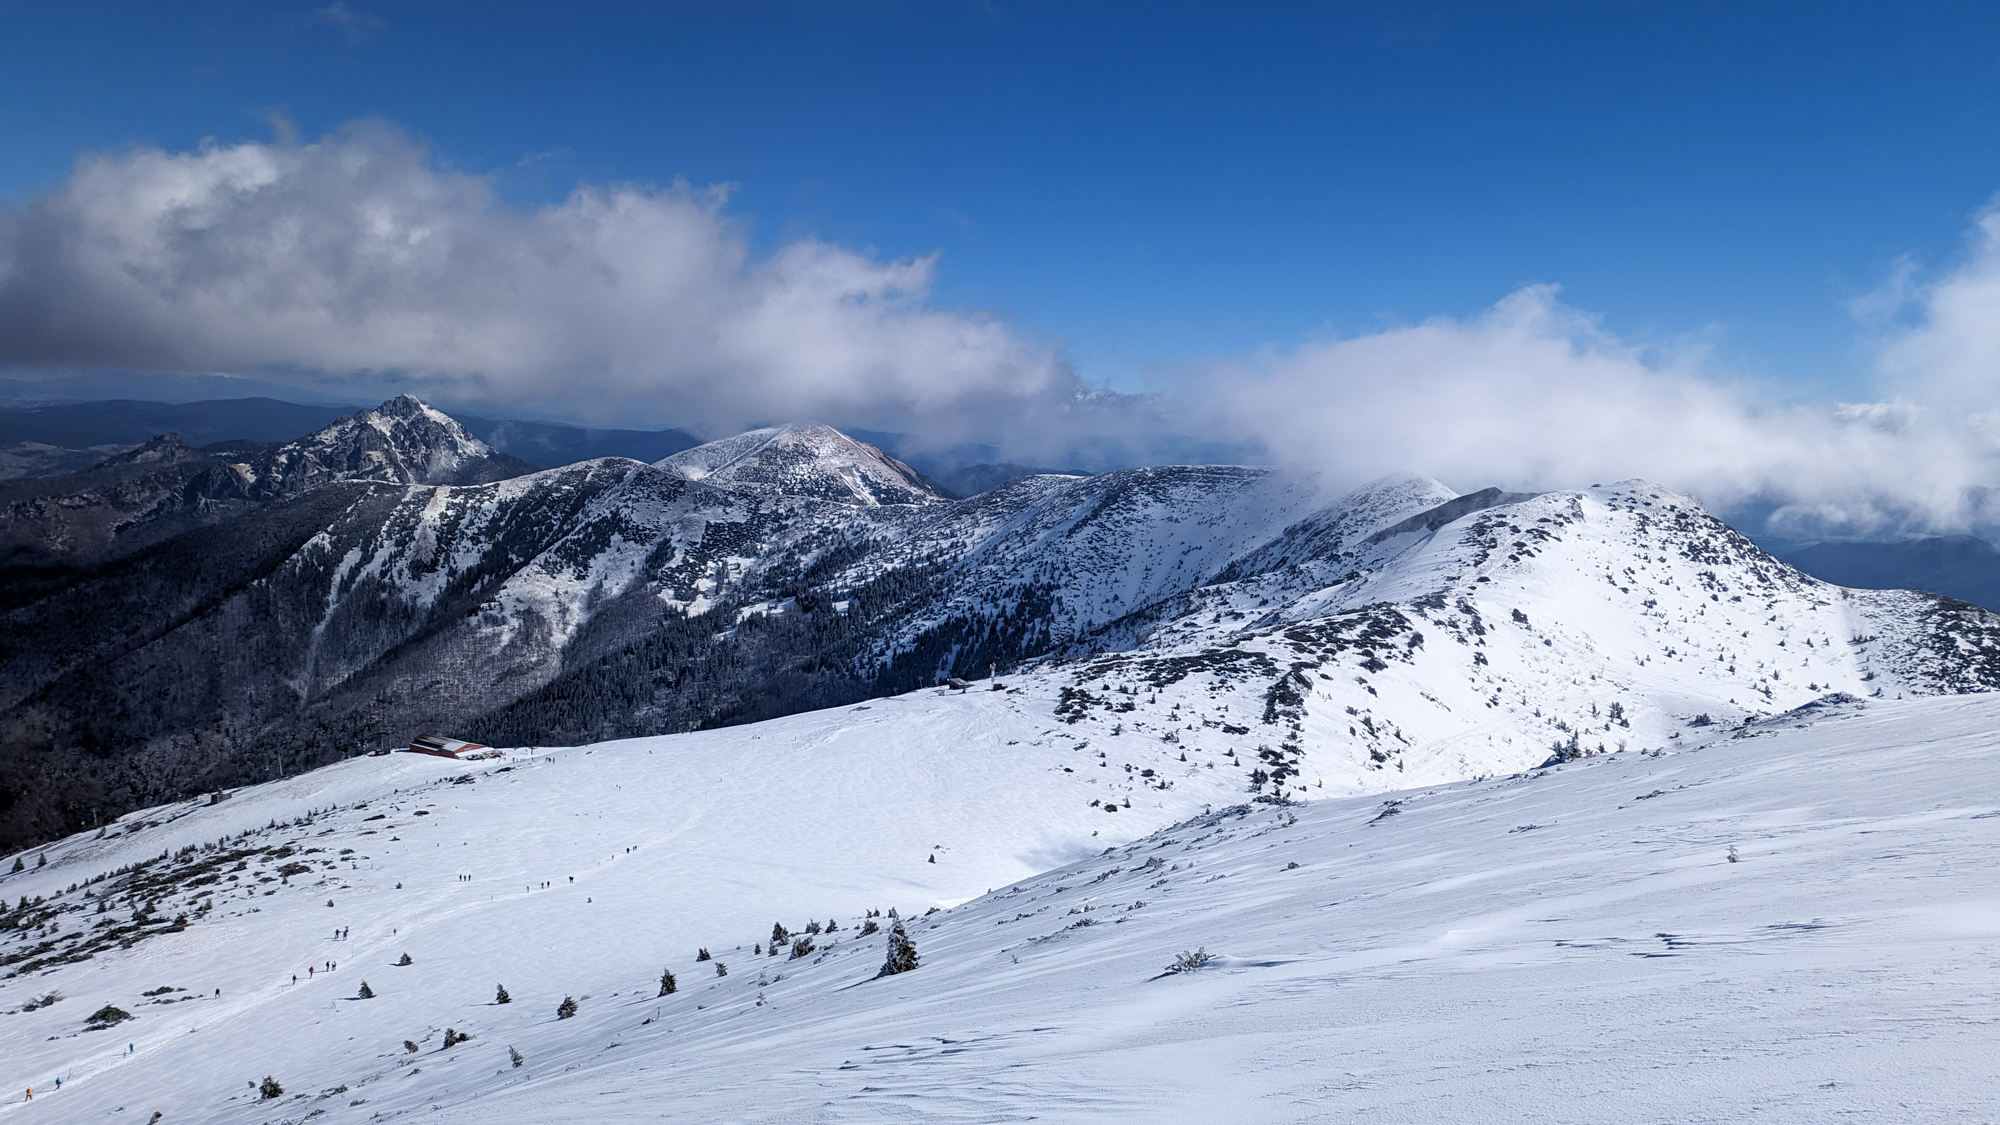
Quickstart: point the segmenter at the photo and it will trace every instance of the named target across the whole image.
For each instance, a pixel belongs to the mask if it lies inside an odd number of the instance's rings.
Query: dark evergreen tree
[[[510,994],[503,984],[497,984],[495,1004],[507,1004],[511,1002]]]
[[[909,938],[899,918],[891,927],[888,937],[888,955],[878,976],[894,975],[910,971],[918,967],[919,960],[915,943]]]
[[[677,988],[676,978],[670,969],[664,969],[660,981],[660,989],[656,996],[661,997],[667,996],[675,992]]]
[[[396,964],[399,966],[407,966],[413,964],[411,956],[405,951]]]
[[[711,959],[711,953],[704,947],[698,949],[698,953],[696,959],[697,962],[707,961]]]
[[[281,1097],[284,1092],[282,1086],[271,1076],[267,1076],[259,1087],[260,1098],[264,1100],[271,1100]]]
[[[577,1010],[577,1002],[571,997],[566,995],[557,1010],[558,1019],[567,1019],[573,1017]]]
[[[376,994],[374,992],[365,980],[363,980],[357,994],[357,999],[367,999],[374,998]]]

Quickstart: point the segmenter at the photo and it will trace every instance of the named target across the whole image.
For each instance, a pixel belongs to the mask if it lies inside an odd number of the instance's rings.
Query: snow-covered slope
[[[2000,854],[1992,695],[1836,704],[1537,771],[1371,798],[1212,808],[1206,768],[1165,792],[1133,786],[1131,811],[1089,815],[1074,799],[1120,775],[1042,724],[1024,692],[931,693],[721,732],[531,753],[474,766],[406,755],[356,760],[206,804],[160,808],[48,849],[49,864],[0,877],[0,892],[32,903],[0,946],[0,1080],[38,1093],[0,1106],[7,1121],[162,1115],[168,1121],[925,1120],[1390,1121],[1985,1120],[2000,1110],[1986,1077],[2000,977],[1984,952],[2000,934],[2000,899],[1986,874]],[[891,905],[906,919],[922,960],[914,972],[877,980],[885,935],[858,932]],[[801,958],[760,952],[775,919],[795,933],[833,921]],[[100,1032],[83,1028],[106,1003],[137,1017]],[[1198,971],[1164,973],[1180,952],[1215,955]],[[84,941],[98,946],[90,961],[47,962]],[[269,1074],[286,1093],[264,1101],[254,1087]],[[662,967],[679,989],[658,997]]]

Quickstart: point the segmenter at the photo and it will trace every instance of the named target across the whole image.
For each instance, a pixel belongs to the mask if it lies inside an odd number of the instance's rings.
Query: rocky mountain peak
[[[103,465],[168,465],[207,460],[207,455],[186,445],[177,433],[157,433],[144,444],[108,459]]]
[[[754,430],[677,453],[656,463],[658,467],[684,477],[729,489],[767,495],[817,499],[866,506],[931,503],[946,499],[909,466],[822,423],[808,421]]]
[[[370,410],[364,410],[278,449],[264,468],[266,482],[289,494],[334,479],[369,480],[398,484],[471,484],[503,479],[532,470],[527,464],[492,450],[451,417],[406,393]]]

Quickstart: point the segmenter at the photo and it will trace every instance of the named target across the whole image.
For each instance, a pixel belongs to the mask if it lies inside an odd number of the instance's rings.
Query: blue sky
[[[1086,383],[1134,387],[1149,370],[1437,315],[1470,316],[1525,282],[1560,283],[1564,300],[1634,341],[1702,335],[1731,369],[1817,391],[1847,392],[1867,366],[1847,301],[1884,283],[1901,255],[1935,267],[1956,257],[1969,219],[2000,186],[2000,14],[1990,4],[1244,4],[782,3],[638,5],[388,4],[359,0],[332,14],[317,3],[8,5],[0,38],[0,194],[17,202],[62,180],[80,152],[270,137],[269,115],[285,113],[308,138],[370,114],[400,123],[454,168],[490,174],[515,202],[558,200],[580,182],[736,184],[731,206],[763,248],[806,233],[889,257],[942,251],[935,302],[994,311],[1029,335],[1061,342]]]

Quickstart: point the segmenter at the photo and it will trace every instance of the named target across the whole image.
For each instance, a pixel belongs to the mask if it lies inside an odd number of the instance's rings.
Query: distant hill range
[[[88,468],[111,456],[133,450],[158,434],[172,433],[193,449],[220,443],[282,443],[292,441],[354,413],[353,407],[297,404],[270,398],[238,398],[176,403],[135,400],[112,400],[0,410],[0,479],[52,476]],[[472,437],[535,468],[550,468],[608,455],[653,461],[699,444],[699,439],[681,430],[652,431],[586,428],[543,422],[489,419],[459,414],[456,419]]]
[[[1947,595],[2000,612],[2000,549],[1983,539],[1968,535],[1954,535],[1895,542],[1824,542],[1776,551],[1786,562],[1817,577],[1844,586],[1868,589],[1917,589]]]

